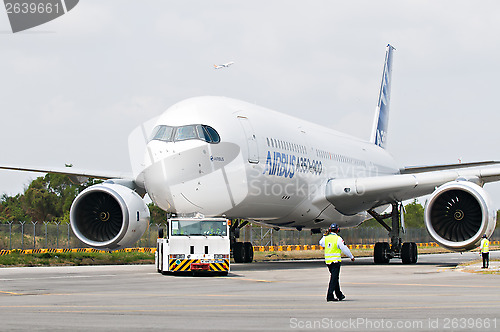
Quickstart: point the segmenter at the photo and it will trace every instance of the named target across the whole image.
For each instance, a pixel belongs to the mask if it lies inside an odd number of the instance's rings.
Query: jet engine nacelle
[[[89,187],[79,194],[74,201],[71,207],[70,214],[70,220],[73,231],[80,240],[86,244],[97,249],[106,250],[118,250],[132,245],[138,241],[148,227],[150,216],[149,209],[140,196],[133,190],[125,186],[113,183],[111,181]]]
[[[485,234],[489,237],[493,233],[496,223],[496,211],[492,208],[492,204],[488,194],[483,188],[473,182],[465,181],[455,181],[447,183],[436,189],[429,199],[425,209],[425,224],[430,235],[438,244],[451,250],[460,251],[473,249],[478,246],[483,235]]]

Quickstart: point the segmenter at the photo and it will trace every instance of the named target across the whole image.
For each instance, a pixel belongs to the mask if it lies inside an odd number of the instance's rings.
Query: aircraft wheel
[[[389,263],[390,259],[387,254],[390,248],[390,247],[389,243],[385,242],[377,242],[374,247],[374,263],[377,264],[385,264]]]
[[[405,264],[414,264],[417,262],[418,254],[417,247],[416,243],[412,242],[404,242],[401,249],[401,253],[402,263]]]
[[[245,242],[243,243],[243,247],[245,254],[245,263],[251,263],[253,260],[254,255],[253,248],[252,244],[249,242]]]
[[[233,256],[235,263],[244,263],[246,257],[243,243],[241,242],[235,242],[233,246]]]
[[[413,264],[416,264],[418,259],[418,248],[416,244],[417,243],[412,242],[413,247],[412,252]]]

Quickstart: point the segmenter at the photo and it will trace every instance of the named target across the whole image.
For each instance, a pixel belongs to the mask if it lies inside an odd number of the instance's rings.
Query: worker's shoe
[[[327,302],[338,301],[338,299],[334,298],[327,298]]]
[[[338,301],[341,301],[345,299],[345,295],[342,294],[338,299]]]

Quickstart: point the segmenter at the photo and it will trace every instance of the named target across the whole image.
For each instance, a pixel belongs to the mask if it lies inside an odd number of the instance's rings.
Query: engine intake
[[[445,184],[438,188],[431,196],[425,208],[425,223],[428,231],[432,238],[442,246],[455,251],[469,250],[477,247],[483,235],[489,236],[493,233],[496,223],[496,212],[491,208],[492,204],[488,195],[484,189],[478,185],[474,183],[466,181],[453,181]]]
[[[70,212],[70,220],[73,231],[78,238],[86,244],[97,249],[106,250],[115,250],[127,247],[133,245],[142,235],[145,231],[149,223],[150,214],[148,208],[140,196],[130,188],[117,184],[106,182],[102,184],[91,186],[78,195],[72,205]]]

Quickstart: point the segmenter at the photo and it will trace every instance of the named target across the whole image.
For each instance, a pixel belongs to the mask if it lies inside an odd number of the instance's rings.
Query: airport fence
[[[241,230],[240,237],[242,241],[249,241],[255,246],[274,246],[297,245],[317,245],[323,234],[312,234],[307,230],[300,231],[294,230],[276,230],[272,228],[263,227],[259,225],[248,225]],[[339,233],[347,245],[370,245],[379,242],[389,241],[388,232],[386,229],[381,227],[362,227],[343,229]],[[403,242],[429,243],[434,241],[430,236],[425,228],[408,228],[402,235]],[[496,241],[500,241],[500,228],[495,230],[489,240]]]
[[[84,244],[74,235],[69,223],[49,222],[13,221],[0,223],[0,250],[23,249],[62,249],[89,248]],[[323,234],[313,234],[308,230],[280,230],[258,225],[249,224],[240,230],[240,241],[249,241],[255,246],[315,245],[317,245]],[[342,229],[340,233],[346,244],[356,244],[367,245],[382,241],[388,241],[388,232],[382,227],[360,227],[348,229]],[[156,241],[159,227],[165,228],[164,224],[151,223],[145,233],[136,244],[137,247],[156,247]],[[433,242],[425,228],[409,228],[403,236],[403,241],[410,241],[420,243]],[[500,241],[500,230],[496,229],[490,240]]]
[[[252,225],[241,230],[240,237],[245,241],[249,241],[256,246],[272,246],[295,245],[317,245],[323,234],[313,234],[309,231],[285,230],[282,229],[277,231],[272,228],[266,228]],[[374,244],[377,242],[389,241],[387,230],[381,227],[359,227],[357,228],[343,229],[339,232],[346,244],[356,244],[365,245]],[[417,228],[419,229],[406,229],[406,233],[402,235],[403,241],[408,241],[425,243],[433,241],[425,229]]]

